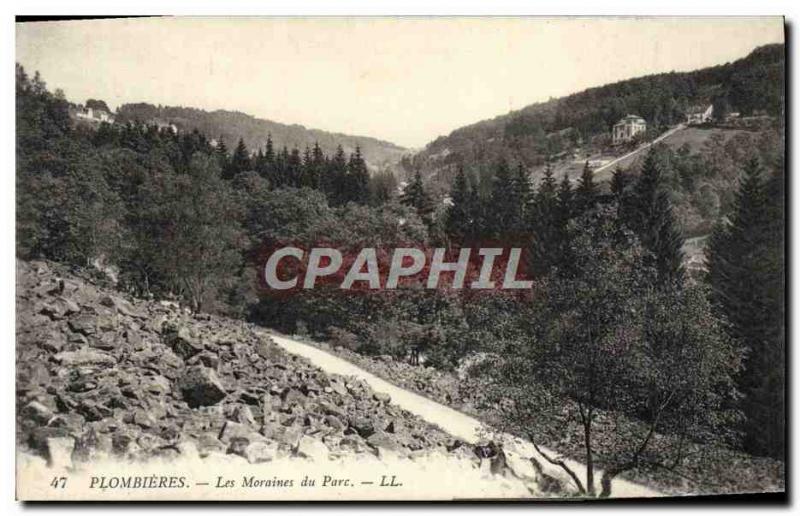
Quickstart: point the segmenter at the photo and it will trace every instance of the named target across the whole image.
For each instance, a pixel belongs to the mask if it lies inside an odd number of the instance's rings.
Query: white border
[[[8,515],[32,509],[14,502],[14,419],[10,413],[14,404],[14,243],[14,34],[14,14],[33,15],[130,15],[134,14],[195,15],[401,15],[409,16],[498,15],[611,15],[712,16],[785,15],[789,29],[790,85],[790,149],[797,149],[798,138],[794,105],[798,88],[795,81],[792,36],[800,15],[800,2],[787,0],[734,1],[706,0],[673,0],[662,2],[646,2],[642,0],[606,0],[593,2],[570,0],[543,1],[503,0],[446,0],[437,2],[421,0],[360,1],[356,0],[281,0],[259,3],[247,0],[172,2],[162,0],[108,1],[74,0],[69,2],[49,0],[3,3],[0,71],[2,71],[2,164],[0,182],[0,242],[4,243],[0,266],[2,296],[0,300],[0,326],[2,330],[2,389],[5,413],[0,449],[0,498]],[[613,512],[629,509],[641,512],[641,507],[572,505],[559,507],[521,505],[481,506],[471,508],[460,506],[379,506],[380,513],[391,514],[443,511],[453,513],[469,510],[484,512],[507,511],[576,511],[587,510]],[[376,507],[363,505],[320,507],[322,506],[233,506],[234,510],[304,513],[324,511],[330,514],[340,515],[375,512]],[[231,506],[145,506],[123,507],[126,512],[154,515],[183,511],[202,511],[231,510]],[[65,510],[88,511],[107,511],[114,506],[48,506],[36,508],[37,512],[52,513]],[[718,514],[756,509],[745,504],[726,507],[702,506],[703,513]],[[800,225],[796,209],[791,211],[791,242],[797,242],[800,235]],[[800,181],[794,179],[791,183],[790,199],[800,199]],[[800,321],[800,309],[796,302],[787,316],[790,321]],[[791,474],[788,488],[796,500],[797,474]],[[790,352],[792,371],[798,371],[798,350]],[[701,507],[669,506],[667,510],[695,511]],[[792,385],[790,401],[797,400],[797,385],[789,374]],[[790,467],[797,464],[797,444],[793,443]],[[793,275],[790,287],[797,287],[797,274]],[[791,267],[795,271],[798,260],[795,254]],[[788,342],[787,349],[792,350],[794,342]]]

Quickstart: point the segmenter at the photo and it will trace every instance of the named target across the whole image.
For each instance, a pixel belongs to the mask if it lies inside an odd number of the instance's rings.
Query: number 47
[[[67,479],[67,477],[54,477],[50,484],[51,487],[56,488],[65,488]]]

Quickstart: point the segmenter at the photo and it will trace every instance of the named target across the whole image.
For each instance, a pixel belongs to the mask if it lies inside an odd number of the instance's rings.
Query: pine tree
[[[333,206],[338,206],[344,204],[347,198],[347,161],[345,157],[344,151],[341,146],[337,146],[337,149],[333,157],[329,162],[323,178],[322,179],[323,189],[328,197],[329,203]]]
[[[532,248],[532,260],[531,269],[535,275],[543,275],[547,274],[558,257],[560,244],[558,187],[551,168],[548,162],[533,203],[529,223],[533,233]]]
[[[597,187],[594,181],[594,175],[589,165],[588,161],[586,161],[575,192],[575,203],[576,209],[579,213],[583,213],[593,208],[597,199]]]
[[[287,186],[296,187],[300,187],[302,180],[302,159],[299,151],[297,148],[293,148],[286,160],[286,172],[285,177]]]
[[[224,177],[227,179],[231,179],[236,175],[240,173],[251,169],[251,163],[249,153],[245,144],[241,137],[235,149],[228,168],[224,173]]]
[[[519,210],[519,201],[516,197],[517,191],[515,187],[516,182],[512,176],[506,161],[502,159],[498,164],[493,182],[487,214],[489,218],[490,230],[492,238],[500,239],[516,231],[517,225],[517,218]]]
[[[220,168],[223,172],[227,170],[229,166],[229,157],[227,148],[221,135],[220,135],[216,149],[216,154],[218,159],[218,163]]]
[[[783,457],[784,449],[785,400],[783,395],[785,383],[783,366],[785,362],[784,325],[784,289],[783,238],[774,236],[783,230],[783,212],[772,208],[773,203],[780,203],[782,198],[775,186],[764,181],[760,164],[753,158],[746,165],[737,195],[734,210],[729,223],[722,223],[715,228],[707,252],[708,276],[712,289],[712,301],[724,313],[730,324],[732,334],[749,350],[739,384],[744,395],[743,410],[747,419],[745,423],[746,446],[751,453]]]
[[[417,170],[412,181],[405,187],[401,200],[402,203],[415,208],[419,216],[427,223],[431,223],[430,217],[433,211],[433,204],[432,200],[426,191],[419,170]]]
[[[559,186],[557,197],[558,199],[558,214],[559,224],[565,225],[574,215],[574,194],[571,183],[567,174],[565,174]]]
[[[521,163],[517,166],[517,173],[514,182],[515,193],[513,199],[515,203],[515,217],[514,228],[516,233],[520,235],[526,234],[530,228],[529,221],[531,217],[533,198],[530,181],[527,172]]]
[[[366,204],[369,199],[369,172],[361,153],[360,147],[357,146],[355,152],[351,154],[347,169],[348,185],[347,200],[361,204]]]
[[[458,172],[452,187],[450,196],[452,204],[447,210],[446,227],[447,234],[456,242],[464,242],[471,232],[470,227],[473,224],[471,219],[473,210],[469,203],[471,199],[468,181],[464,172],[463,167],[459,167]]]
[[[618,202],[622,200],[629,182],[629,178],[625,172],[621,168],[617,167],[613,173],[610,188],[613,196]]]
[[[654,152],[650,151],[646,157],[640,176],[633,190],[631,227],[638,235],[643,245],[652,255],[652,261],[658,272],[662,284],[672,283],[679,284],[683,279],[684,274],[683,263],[683,238],[676,220],[673,214],[671,204],[663,184],[662,168]]]

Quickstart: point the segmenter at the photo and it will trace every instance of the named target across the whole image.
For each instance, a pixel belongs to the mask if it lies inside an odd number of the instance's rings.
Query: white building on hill
[[[645,132],[647,127],[645,119],[639,116],[629,114],[614,125],[612,131],[612,140],[614,145],[630,141],[638,134]]]
[[[78,106],[74,113],[75,117],[82,120],[99,123],[105,122],[114,124],[115,119],[114,115],[102,109],[92,108],[87,108],[82,106]]]
[[[709,104],[710,105],[703,105],[690,107],[686,112],[687,124],[690,125],[702,124],[711,121],[713,114],[713,105]]]

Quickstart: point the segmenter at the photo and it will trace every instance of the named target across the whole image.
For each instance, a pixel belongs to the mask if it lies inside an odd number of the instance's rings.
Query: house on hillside
[[[79,105],[74,109],[73,113],[74,117],[80,120],[96,123],[100,123],[105,122],[113,124],[115,120],[114,115],[103,109],[95,108],[90,108]]]
[[[148,125],[154,125],[160,130],[168,130],[175,134],[179,133],[177,126],[173,123],[169,122],[159,119],[152,119]]]
[[[713,105],[709,104],[710,105],[701,105],[690,107],[686,113],[686,120],[688,125],[696,125],[705,123],[711,121],[713,116]]]
[[[630,141],[637,135],[645,132],[647,127],[645,119],[639,116],[629,114],[614,125],[612,131],[612,141],[614,145]]]

